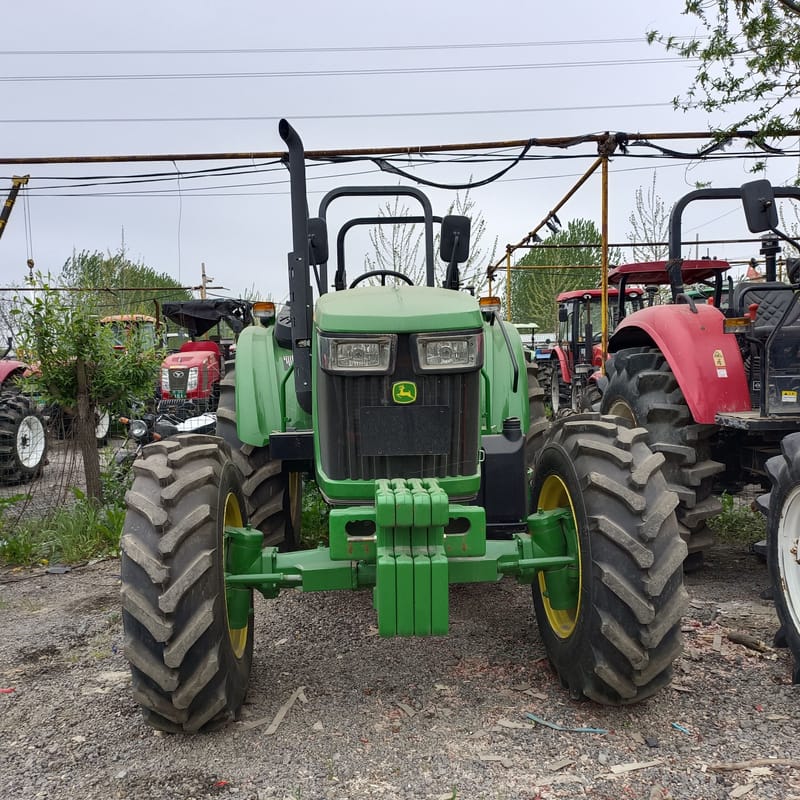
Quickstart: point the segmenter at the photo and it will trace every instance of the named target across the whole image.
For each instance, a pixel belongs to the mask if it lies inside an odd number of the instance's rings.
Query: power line
[[[466,43],[386,45],[327,47],[276,48],[224,48],[202,49],[123,49],[87,50],[0,50],[0,56],[64,56],[171,55],[227,55],[340,53],[375,52],[395,52],[510,48],[533,47],[554,47],[615,44],[648,43],[645,35],[636,37],[517,42],[488,42]],[[672,37],[677,41],[708,38],[702,36],[696,37]]]
[[[699,62],[699,58],[671,57],[657,57],[637,59],[616,59],[601,61],[565,61],[561,62],[450,66],[427,66],[392,68],[322,70],[302,70],[263,72],[165,73],[139,73],[108,75],[47,75],[25,76],[0,76],[0,82],[13,83],[48,82],[103,82],[132,80],[143,81],[183,80],[289,78],[294,77],[361,77],[395,75],[468,73],[525,70],[564,69],[651,65],[673,63],[685,64]]]
[[[341,158],[369,158],[374,156],[419,157],[424,154],[503,149],[528,146],[545,147],[564,149],[582,144],[601,143],[607,141],[608,133],[591,133],[570,136],[531,138],[502,141],[378,147],[322,150],[306,149],[305,158],[311,160],[335,160]],[[133,155],[0,157],[0,165],[134,163],[189,161],[265,160],[286,158],[286,151],[248,152],[185,153]],[[699,139],[706,140],[713,139],[713,131],[691,132],[626,133],[628,147],[635,144],[649,144],[655,141],[682,141]],[[757,132],[744,130],[726,133],[728,139],[756,140]],[[800,130],[792,129],[770,138],[781,139],[800,136]],[[681,155],[685,158],[702,158],[702,153]]]
[[[673,102],[649,102],[647,103],[607,104],[580,106],[524,108],[481,110],[428,111],[315,115],[290,115],[291,120],[318,120],[439,117],[561,112],[669,107],[673,106]],[[280,120],[281,115],[270,116],[244,115],[238,116],[168,117],[88,118],[54,118],[0,119],[1,124],[47,124],[156,123],[217,122],[255,122]]]

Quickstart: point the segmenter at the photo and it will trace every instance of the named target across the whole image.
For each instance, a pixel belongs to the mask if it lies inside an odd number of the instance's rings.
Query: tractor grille
[[[323,471],[332,479],[359,479],[429,477],[473,475],[478,471],[478,456],[480,372],[429,374],[414,373],[410,358],[408,336],[400,336],[394,375],[335,375],[317,369],[319,437]],[[408,380],[417,385],[417,402],[397,406],[392,400],[392,383]]]
[[[185,393],[187,389],[189,368],[169,368],[169,387],[170,393],[181,392]]]

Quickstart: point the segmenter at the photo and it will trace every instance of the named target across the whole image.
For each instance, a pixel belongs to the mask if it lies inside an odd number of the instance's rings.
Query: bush
[[[708,520],[708,525],[716,534],[719,540],[734,544],[739,544],[748,547],[766,537],[766,523],[764,517],[759,513],[751,509],[749,504],[727,493],[723,493],[720,499],[722,504],[722,513]]]

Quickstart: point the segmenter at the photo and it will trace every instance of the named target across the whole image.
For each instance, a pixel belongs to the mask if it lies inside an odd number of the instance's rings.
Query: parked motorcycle
[[[174,409],[169,412],[156,413],[146,412],[135,418],[120,417],[119,421],[126,427],[126,440],[115,455],[115,464],[126,472],[146,445],[182,433],[214,434],[216,430],[216,413],[197,414],[196,406],[190,401]]]

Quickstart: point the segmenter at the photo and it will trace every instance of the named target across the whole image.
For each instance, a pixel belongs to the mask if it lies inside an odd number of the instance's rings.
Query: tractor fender
[[[567,384],[571,383],[571,372],[566,353],[560,345],[557,345],[553,347],[551,354],[551,362],[558,361],[558,368],[561,379]]]
[[[716,413],[750,410],[751,403],[747,380],[738,343],[735,335],[723,333],[724,316],[720,310],[708,305],[696,305],[696,314],[688,304],[679,304],[648,307],[636,312],[622,321],[609,341],[609,352],[613,353],[625,348],[651,346],[658,348],[663,354],[673,372],[696,422],[713,425]]]
[[[238,338],[235,360],[235,395],[238,438],[244,443],[256,446],[268,445],[270,433],[311,428],[310,415],[300,409],[291,375],[294,369],[292,351],[279,346],[274,335],[274,327],[247,326]]]
[[[0,386],[4,385],[9,379],[23,376],[29,369],[27,364],[17,360],[10,359],[8,360],[0,360]]]
[[[484,363],[481,370],[483,378],[481,395],[482,413],[482,434],[497,434],[502,432],[504,420],[510,417],[517,417],[522,421],[523,433],[527,433],[529,421],[529,411],[528,384],[525,355],[518,330],[509,323],[497,318],[494,322],[484,321]],[[509,351],[509,343],[513,352],[517,367],[516,391],[514,391],[513,369]]]

